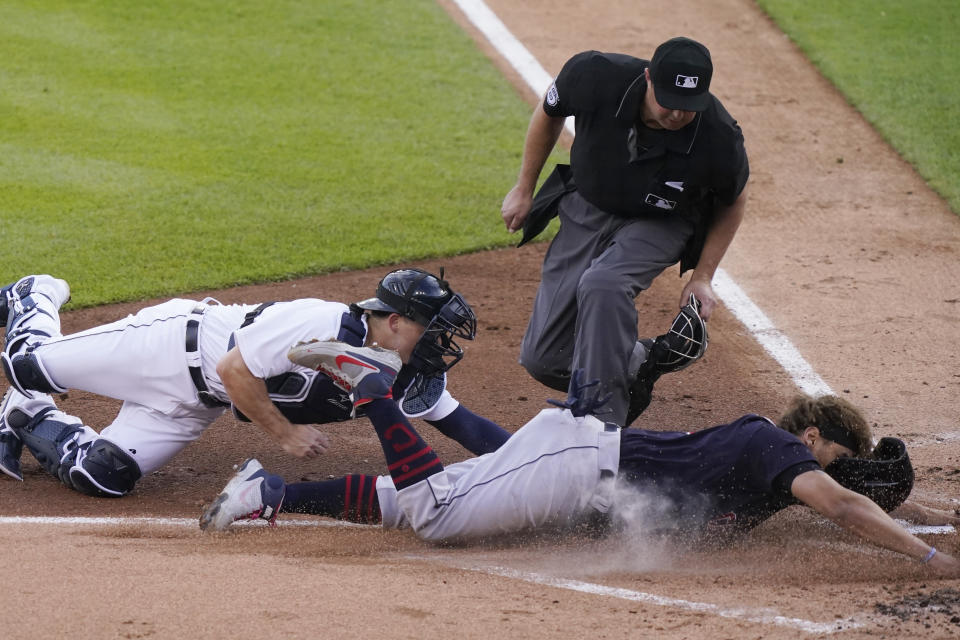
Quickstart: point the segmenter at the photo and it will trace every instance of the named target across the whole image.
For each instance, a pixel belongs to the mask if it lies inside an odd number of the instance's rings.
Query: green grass
[[[464,33],[433,0],[228,1],[136,3],[119,0],[40,0],[0,4],[0,214],[4,249],[0,251],[0,284],[28,273],[52,273],[71,281],[75,307],[460,253],[513,243],[499,220],[499,203],[515,178],[530,109]]]
[[[960,30],[960,4],[955,0],[798,0],[757,0],[760,5],[881,134],[948,201],[954,212],[960,213]]]
[[[0,284],[28,273],[49,272],[70,280],[76,307],[454,254],[512,244],[499,219],[499,203],[516,176],[530,109],[475,45],[433,0],[205,1],[13,0],[0,6]],[[960,13],[953,0],[892,1],[758,0],[822,71],[930,183],[960,212],[959,58]]]

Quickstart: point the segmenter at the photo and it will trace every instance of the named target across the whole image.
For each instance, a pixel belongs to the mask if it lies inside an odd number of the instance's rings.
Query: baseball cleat
[[[5,416],[14,393],[14,389],[8,389],[0,403],[0,471],[14,479],[19,481],[23,480],[20,457],[21,458],[23,445],[21,440],[7,423]]]
[[[377,347],[354,347],[342,342],[330,340],[328,341],[300,342],[289,350],[288,358],[295,363],[315,370],[327,375],[341,388],[351,394],[354,405],[364,404],[374,399],[392,397],[392,386],[397,374],[402,366],[401,358],[397,352]]]
[[[628,388],[629,398],[627,414],[623,427],[630,426],[646,409],[651,402],[653,386],[660,376],[655,367],[656,358],[666,351],[662,344],[658,345],[654,339],[643,339],[638,342],[645,351],[645,356],[638,368],[636,375]]]
[[[9,310],[13,295],[12,291],[14,285],[12,284],[0,288],[0,327],[4,327],[6,326],[9,314]]]
[[[23,481],[22,469],[20,460],[23,446],[19,438],[9,429],[0,429],[0,472],[7,475],[16,480]]]
[[[265,471],[259,461],[254,458],[249,458],[241,464],[234,475],[221,492],[200,517],[199,524],[201,529],[218,531],[226,529],[234,521],[244,519],[266,519],[273,527],[285,495],[285,483],[281,477]]]

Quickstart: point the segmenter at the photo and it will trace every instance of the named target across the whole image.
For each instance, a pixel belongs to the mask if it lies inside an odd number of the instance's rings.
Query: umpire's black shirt
[[[585,51],[568,60],[545,97],[543,109],[550,116],[575,116],[576,134],[571,153],[571,163],[577,189],[585,199],[600,209],[613,214],[627,216],[690,212],[691,202],[710,196],[719,206],[732,204],[745,186],[749,172],[741,129],[712,94],[709,107],[698,114],[690,124],[678,131],[654,130],[642,124],[641,107],[647,86],[644,76],[649,61],[626,55]]]

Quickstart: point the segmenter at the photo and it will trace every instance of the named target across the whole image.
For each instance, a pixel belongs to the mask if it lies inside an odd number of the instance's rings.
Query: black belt
[[[230,405],[215,397],[209,390],[205,382],[201,367],[201,357],[198,346],[198,339],[200,318],[207,308],[206,303],[200,303],[192,311],[186,325],[186,332],[185,347],[187,358],[189,374],[196,388],[200,400],[206,407],[225,407]]]

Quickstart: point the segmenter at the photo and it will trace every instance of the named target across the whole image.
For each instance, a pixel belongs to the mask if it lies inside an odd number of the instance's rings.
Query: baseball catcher
[[[311,458],[328,451],[329,439],[313,425],[349,419],[364,412],[332,370],[321,371],[292,362],[286,355],[290,345],[300,341],[333,339],[357,348],[378,345],[397,354],[400,363],[391,379],[390,396],[404,416],[421,418],[477,455],[495,450],[510,434],[466,409],[446,391],[446,372],[464,357],[460,341],[474,339],[477,319],[467,302],[444,278],[419,269],[398,269],[386,274],[377,287],[375,296],[349,305],[312,298],[259,304],[222,305],[215,301],[175,299],[143,309],[125,319],[62,337],[58,309],[70,298],[67,282],[47,275],[28,276],[0,290],[0,326],[6,326],[6,344],[2,354],[3,369],[11,385],[0,406],[0,471],[22,481],[20,457],[25,446],[48,472],[76,491],[99,496],[121,496],[131,492],[140,477],[162,467],[227,409],[264,429],[286,453]],[[124,401],[116,420],[99,432],[59,410],[50,394],[76,388]]]

